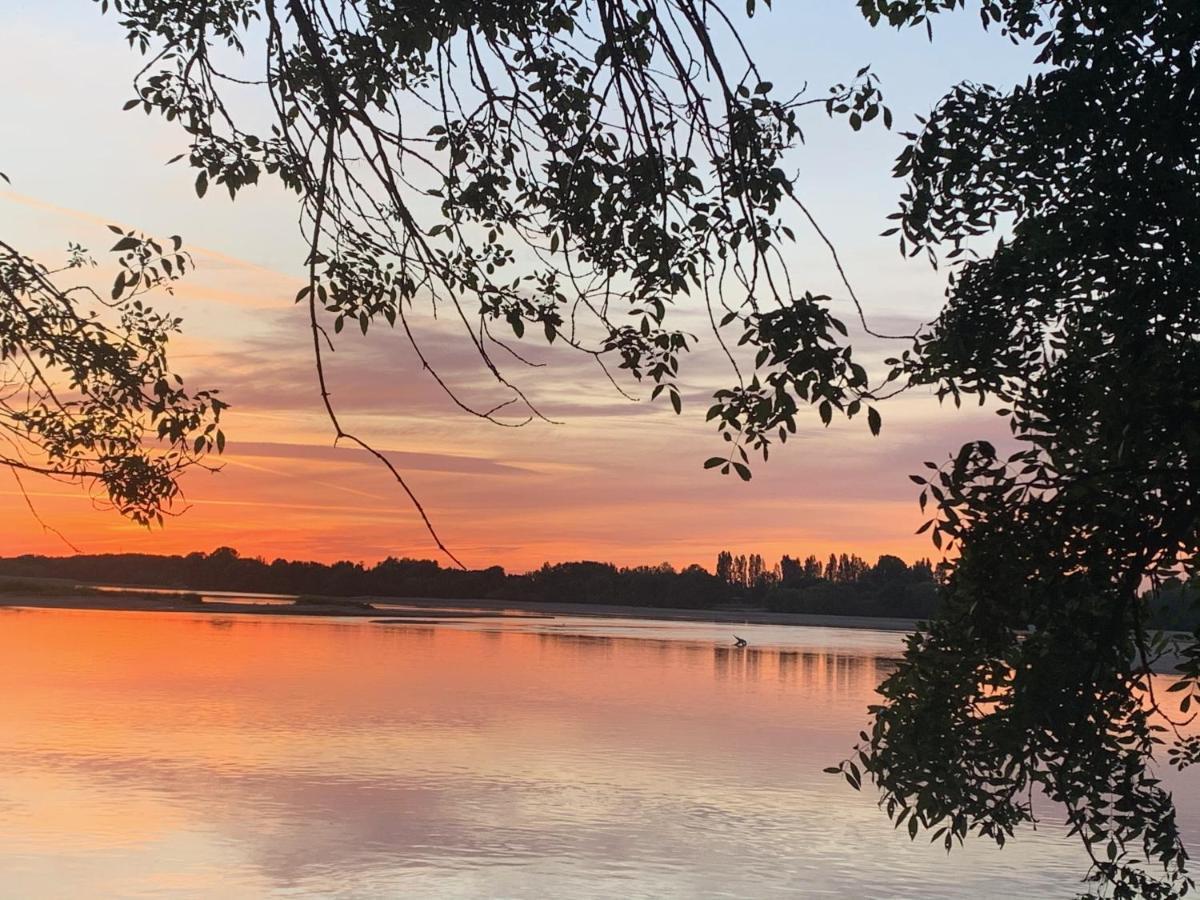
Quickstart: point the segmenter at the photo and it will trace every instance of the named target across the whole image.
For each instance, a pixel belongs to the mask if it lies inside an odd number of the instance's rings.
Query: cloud
[[[357,448],[263,441],[230,441],[226,451],[229,458],[236,459],[241,457],[320,461],[340,464],[351,463],[378,466],[378,460],[366,451]],[[509,475],[533,474],[527,469],[479,457],[432,453],[422,453],[385,449],[379,449],[398,468],[405,470],[421,470],[482,475],[504,474]]]

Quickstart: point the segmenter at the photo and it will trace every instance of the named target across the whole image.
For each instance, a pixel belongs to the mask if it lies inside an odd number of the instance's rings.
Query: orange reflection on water
[[[1081,870],[1078,850],[1049,827],[998,854],[978,844],[951,858],[891,830],[868,794],[856,794],[820,770],[848,751],[900,636],[842,630],[737,626],[752,646],[732,649],[724,626],[564,619],[422,625],[248,617],[35,610],[0,613],[0,692],[0,866],[6,889],[21,897],[87,895],[260,896],[284,892],[363,896],[707,896],[736,881],[740,897],[869,896],[881,883],[895,886],[895,896],[987,897],[990,884],[1041,896],[1069,891]]]

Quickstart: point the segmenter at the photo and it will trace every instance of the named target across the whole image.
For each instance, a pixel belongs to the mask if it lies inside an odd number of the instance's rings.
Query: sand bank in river
[[[706,610],[629,606],[608,604],[519,602],[475,599],[389,598],[316,598],[300,604],[268,604],[202,601],[194,594],[145,594],[132,589],[128,592],[112,591],[83,594],[42,595],[0,594],[0,607],[32,607],[70,609],[270,615],[275,616],[332,616],[398,620],[419,619],[427,621],[518,615],[528,617],[578,616],[746,624],[791,625],[866,629],[907,632],[915,629],[916,620],[899,618],[799,614],[746,610]]]
[[[71,594],[0,592],[0,609],[24,607],[93,610],[193,613],[224,615],[249,614],[267,616],[368,618],[377,623],[436,625],[446,621],[483,618],[551,619],[558,616],[615,618],[704,623],[781,625],[859,629],[895,632],[912,632],[917,628],[918,620],[899,618],[779,613],[751,610],[703,610],[615,605],[611,604],[518,602],[480,599],[389,598],[307,598],[301,603],[247,603],[202,601],[197,593],[150,593],[136,591],[84,589],[95,593]],[[1152,667],[1154,672],[1172,675],[1182,658],[1167,654]]]

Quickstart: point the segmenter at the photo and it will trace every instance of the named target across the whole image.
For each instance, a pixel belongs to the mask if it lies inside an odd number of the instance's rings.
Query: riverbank
[[[577,603],[512,602],[484,599],[448,600],[433,598],[304,598],[302,602],[265,604],[206,600],[198,593],[153,593],[135,590],[106,590],[63,587],[59,590],[24,591],[0,583],[0,607],[27,607],[121,611],[209,613],[235,615],[368,617],[376,621],[440,620],[501,617],[512,618],[591,617],[742,624],[787,625],[909,632],[916,629],[917,620],[898,618],[779,613],[765,611],[725,609],[712,610]]]
[[[105,588],[59,583],[49,585],[39,582],[34,589],[21,593],[9,579],[0,578],[0,608],[32,608],[115,611],[329,618],[364,618],[378,624],[438,625],[445,622],[487,619],[552,620],[558,617],[650,620],[654,621],[813,627],[909,633],[919,629],[918,619],[788,613],[730,609],[705,610],[607,604],[518,602],[484,599],[303,597],[294,601],[237,603],[232,599],[207,599],[201,593]],[[1154,665],[1153,672],[1172,675],[1182,658],[1169,653]]]

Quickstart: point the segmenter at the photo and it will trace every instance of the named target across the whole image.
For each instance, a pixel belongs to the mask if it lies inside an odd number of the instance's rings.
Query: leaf
[[[881,416],[873,406],[868,409],[868,422],[871,433],[875,436],[879,435],[881,428]]]
[[[726,462],[726,459],[722,457],[711,457],[704,462],[703,467],[706,469],[710,469],[722,465]]]
[[[208,187],[208,176],[206,170],[201,170],[197,176],[195,183],[195,190],[198,197],[202,198],[204,197]]]
[[[736,462],[732,463],[734,469],[740,478],[744,481],[750,481],[752,476],[749,467],[742,463]]]

